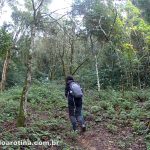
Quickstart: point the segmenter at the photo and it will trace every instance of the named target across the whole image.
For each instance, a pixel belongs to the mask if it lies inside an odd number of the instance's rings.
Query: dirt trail
[[[90,129],[92,130],[87,131],[83,134],[78,137],[77,144],[82,150],[147,150],[144,141],[143,137],[139,136],[135,137],[131,140],[132,139],[128,140],[129,136],[131,136],[131,133],[130,128],[126,127],[127,128],[123,128],[116,133],[114,134],[110,133],[104,126],[95,126],[95,129]],[[126,141],[124,146],[120,147],[119,144],[120,140],[122,140]]]
[[[115,144],[115,139],[112,134],[111,134],[105,130],[101,127],[97,128],[99,129],[95,129],[95,131],[88,131],[83,134],[79,136],[78,143],[82,148],[82,149],[87,150],[119,150]]]

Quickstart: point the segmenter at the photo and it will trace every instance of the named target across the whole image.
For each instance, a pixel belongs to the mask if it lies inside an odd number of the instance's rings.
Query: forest
[[[72,3],[68,8],[61,8],[62,14],[59,9],[52,11],[50,7],[54,0],[0,0],[0,19],[4,14],[3,10],[6,5],[11,11],[11,22],[2,22],[0,28],[0,149],[5,150],[70,150],[150,150],[150,0],[68,0]],[[65,94],[66,77],[71,74],[76,81],[79,82],[83,90],[83,114],[87,129],[85,133],[71,131],[71,125],[68,114],[68,103]],[[17,141],[27,141],[31,144],[17,144]],[[50,141],[51,145],[41,143]],[[39,144],[32,144],[38,140]]]

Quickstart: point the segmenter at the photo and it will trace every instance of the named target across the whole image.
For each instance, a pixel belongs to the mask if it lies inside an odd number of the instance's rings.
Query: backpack
[[[84,95],[83,94],[82,90],[79,84],[75,82],[71,82],[70,85],[70,89],[71,89],[70,93],[76,98],[80,98]]]

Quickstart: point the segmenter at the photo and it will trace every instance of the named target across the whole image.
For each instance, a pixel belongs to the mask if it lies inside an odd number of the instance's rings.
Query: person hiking
[[[81,131],[84,132],[86,131],[86,128],[83,116],[82,115],[82,107],[83,93],[82,89],[81,89],[79,84],[75,82],[72,76],[68,76],[67,75],[66,80],[65,95],[68,100],[69,117],[72,124],[72,127],[74,131],[77,131],[77,124],[78,122],[81,128]]]

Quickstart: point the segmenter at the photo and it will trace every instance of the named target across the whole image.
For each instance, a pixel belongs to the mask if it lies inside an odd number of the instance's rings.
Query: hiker
[[[65,95],[68,100],[69,116],[70,120],[72,124],[72,127],[74,131],[77,131],[77,122],[78,122],[81,128],[81,131],[84,132],[85,132],[86,128],[82,114],[82,103],[83,93],[82,89],[81,89],[79,84],[75,82],[72,76],[67,76],[66,80]],[[75,90],[74,88],[75,86]]]

